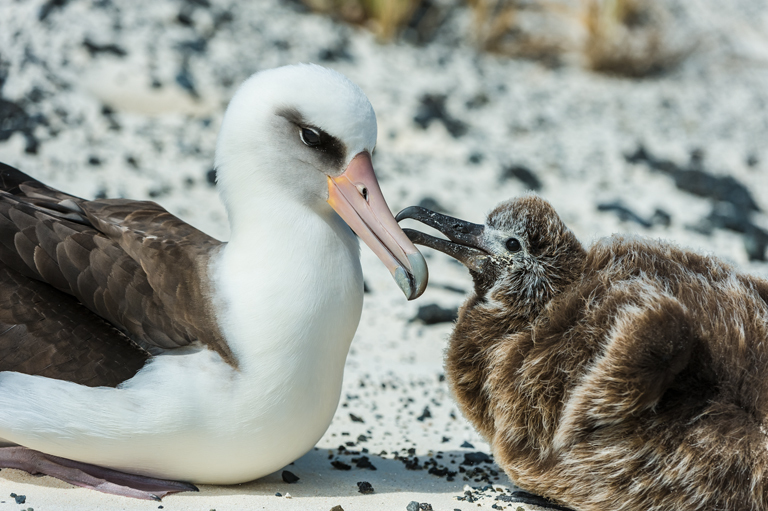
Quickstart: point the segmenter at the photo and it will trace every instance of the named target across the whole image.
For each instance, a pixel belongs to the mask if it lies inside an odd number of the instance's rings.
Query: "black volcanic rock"
[[[427,325],[450,322],[454,321],[458,316],[458,308],[444,308],[436,304],[430,304],[419,307],[419,308],[415,317],[410,321],[420,321]]]

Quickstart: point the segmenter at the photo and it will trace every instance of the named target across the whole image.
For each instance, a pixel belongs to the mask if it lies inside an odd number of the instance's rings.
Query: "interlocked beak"
[[[426,263],[422,255],[398,224],[388,207],[376,179],[370,156],[367,151],[356,155],[342,174],[336,177],[328,177],[329,195],[328,202],[331,206],[347,224],[371,249],[382,260],[409,301],[420,296],[426,288],[428,280],[428,272]]]

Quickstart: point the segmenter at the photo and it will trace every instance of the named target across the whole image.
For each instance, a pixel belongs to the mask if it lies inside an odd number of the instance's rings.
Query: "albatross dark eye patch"
[[[287,107],[283,107],[276,110],[276,115],[282,117],[298,128],[299,137],[303,144],[315,150],[324,161],[324,166],[340,168],[346,157],[346,147],[339,139],[329,134],[320,128],[311,125],[295,108]],[[291,136],[294,136],[295,131],[291,131]]]

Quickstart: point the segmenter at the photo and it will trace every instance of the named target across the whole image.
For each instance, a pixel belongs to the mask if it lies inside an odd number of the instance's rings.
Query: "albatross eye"
[[[319,132],[313,129],[309,128],[301,128],[300,135],[302,142],[306,145],[310,147],[314,147],[320,144],[320,136]]]
[[[509,238],[506,242],[506,247],[509,252],[516,252],[520,251],[522,247],[520,243],[517,239],[513,238]]]

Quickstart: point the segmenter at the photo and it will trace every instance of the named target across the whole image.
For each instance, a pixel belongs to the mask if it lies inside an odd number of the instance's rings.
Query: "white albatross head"
[[[397,224],[383,197],[373,170],[371,155],[376,143],[377,129],[375,113],[368,99],[359,87],[337,72],[313,64],[300,64],[258,72],[243,83],[228,106],[217,144],[215,164],[220,193],[228,211],[233,230],[238,219],[249,216],[243,213],[255,199],[256,189],[259,197],[279,197],[304,204],[317,211],[330,206],[385,264],[408,299],[415,299],[423,293],[428,279],[427,267],[423,257]]]

